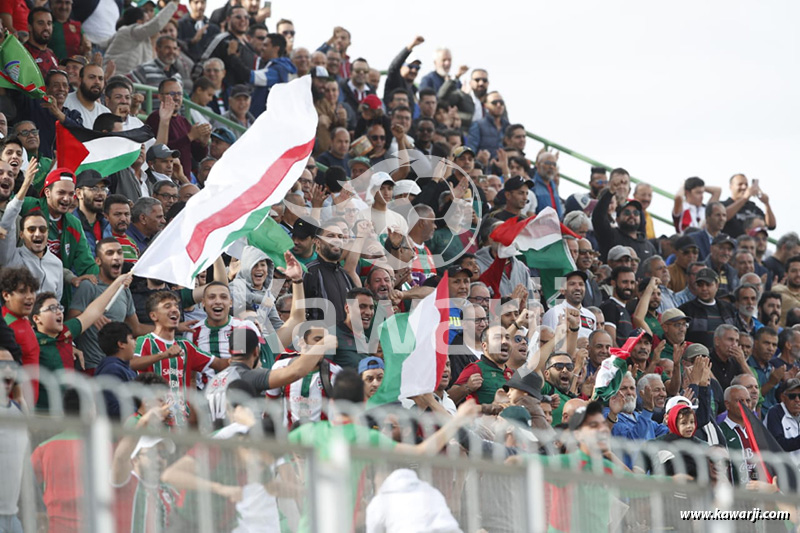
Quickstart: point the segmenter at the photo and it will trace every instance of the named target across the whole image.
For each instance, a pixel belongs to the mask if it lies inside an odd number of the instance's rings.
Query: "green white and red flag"
[[[158,236],[139,259],[135,268],[137,276],[159,279],[185,286],[193,286],[193,278],[212,263],[226,247],[238,239],[247,236],[267,218],[272,205],[281,201],[303,171],[313,148],[318,117],[312,102],[310,77],[306,76],[284,84],[278,84],[270,92],[266,110],[214,166],[202,190],[191,198],[184,209]]]

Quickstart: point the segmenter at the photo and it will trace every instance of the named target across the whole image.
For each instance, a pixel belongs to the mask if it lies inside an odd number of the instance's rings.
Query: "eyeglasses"
[[[41,308],[39,312],[43,312],[48,311],[54,313],[58,312],[62,312],[64,311],[64,307],[62,305],[58,304],[54,304],[47,307]]]
[[[461,320],[475,322],[476,324],[479,323],[488,323],[489,319],[486,317],[479,317],[481,318],[468,319],[467,318]]]
[[[505,102],[502,100],[494,100],[490,102],[490,104],[495,105],[505,105]]]
[[[93,192],[94,193],[103,193],[108,194],[109,190],[109,188],[100,186],[95,186],[91,187],[83,187]]]
[[[622,216],[639,216],[639,212],[638,210],[624,209],[621,213]]]
[[[39,130],[37,129],[33,129],[29,130],[23,130],[16,133],[20,137],[38,136],[39,134]]]
[[[473,78],[472,81],[477,82],[489,83],[488,82],[488,78],[486,77],[476,77],[478,78]]]
[[[178,200],[179,196],[176,194],[157,193],[156,196],[159,196],[168,199],[174,200]]]
[[[787,393],[783,395],[790,400],[794,401],[800,399],[800,393]]]
[[[492,300],[491,299],[490,297],[468,297],[469,302],[470,301],[474,301],[480,304],[484,303],[488,303]]]
[[[599,186],[604,186],[607,182],[607,180],[596,180],[594,183]]]
[[[596,251],[592,250],[579,250],[579,255],[597,256],[598,254]]]
[[[296,33],[295,30],[285,30],[281,32],[281,35],[288,36],[295,36]]]
[[[680,329],[687,329],[688,327],[688,322],[687,322],[683,320],[675,322],[669,323],[670,326],[673,326]]]
[[[357,208],[347,208],[346,210],[345,208],[345,213],[350,214],[355,214],[359,212],[359,209]]]
[[[409,70],[418,71],[420,67],[417,65],[409,65],[408,68]]]
[[[554,363],[548,368],[554,368],[558,371],[562,371],[566,368],[569,372],[574,370],[574,364],[572,363]]]
[[[369,138],[370,140],[377,141],[383,141],[387,138],[386,137],[385,135],[370,135]]]

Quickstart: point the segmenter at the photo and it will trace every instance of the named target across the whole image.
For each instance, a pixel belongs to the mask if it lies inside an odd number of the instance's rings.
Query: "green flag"
[[[248,244],[259,249],[269,256],[277,267],[286,268],[286,263],[284,257],[284,253],[292,249],[294,245],[292,239],[281,226],[270,217],[268,215],[259,226],[248,234],[247,238]]]
[[[16,37],[6,32],[4,40],[0,45],[0,87],[22,91],[32,98],[45,98],[43,77],[39,68],[30,54],[19,41]]]

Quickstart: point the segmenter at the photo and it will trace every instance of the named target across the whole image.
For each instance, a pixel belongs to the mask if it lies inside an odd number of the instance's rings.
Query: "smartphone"
[[[752,181],[752,185],[757,188],[759,187],[759,180],[758,178],[754,178]]]

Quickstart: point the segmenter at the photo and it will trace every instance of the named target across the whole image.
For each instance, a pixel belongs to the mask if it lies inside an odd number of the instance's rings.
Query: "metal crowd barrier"
[[[243,506],[233,517],[264,511],[246,502],[265,502],[261,487],[274,491],[283,531],[306,530],[324,532],[365,531],[365,521],[397,507],[414,495],[381,490],[390,474],[393,481],[417,479],[439,493],[428,501],[431,508],[445,506],[462,531],[520,532],[569,531],[769,531],[782,521],[714,520],[683,516],[685,512],[746,511],[759,510],[789,512],[789,525],[797,528],[797,468],[790,454],[764,452],[764,460],[776,470],[783,492],[771,493],[754,491],[727,481],[728,457],[724,449],[653,441],[610,440],[615,455],[648,470],[649,474],[632,475],[619,468],[603,468],[601,456],[592,457],[593,468],[587,468],[586,457],[573,454],[561,464],[542,464],[537,451],[554,457],[577,446],[572,436],[547,429],[533,431],[538,442],[528,442],[533,454],[516,457],[504,446],[505,433],[493,435],[493,419],[486,416],[474,422],[437,455],[412,455],[362,444],[329,443],[324,452],[289,443],[283,423],[283,406],[277,401],[244,398],[229,390],[228,401],[248,407],[259,421],[262,413],[275,421],[275,437],[266,437],[257,422],[247,436],[216,439],[203,394],[191,390],[187,398],[197,418],[197,426],[134,428],[128,419],[138,401],[149,405],[164,400],[166,388],[117,383],[100,378],[88,379],[77,373],[50,374],[43,371],[38,379],[50,397],[50,410],[13,418],[0,410],[0,428],[28,431],[32,449],[60,434],[81,443],[74,478],[58,480],[79,491],[80,530],[91,533],[115,532],[119,493],[109,484],[112,444],[123,438],[145,435],[168,438],[176,446],[163,465],[153,464],[157,474],[192,450],[198,477],[230,488],[242,487]],[[172,522],[158,526],[157,531],[233,531],[230,503],[211,487],[178,491],[171,496]],[[446,423],[448,418],[390,407],[365,410],[359,405],[344,403],[333,406],[329,416],[346,415],[358,425],[377,427],[398,441],[414,444]],[[20,514],[25,531],[35,531],[45,511],[40,488],[31,476],[24,476]],[[60,394],[67,387],[77,390],[81,400],[79,416],[65,416]],[[694,480],[668,478],[661,464],[664,453],[672,453],[675,474],[685,474],[693,465],[698,473]],[[104,393],[112,393],[120,400],[122,424],[105,417]],[[428,508],[403,508],[410,515]]]

